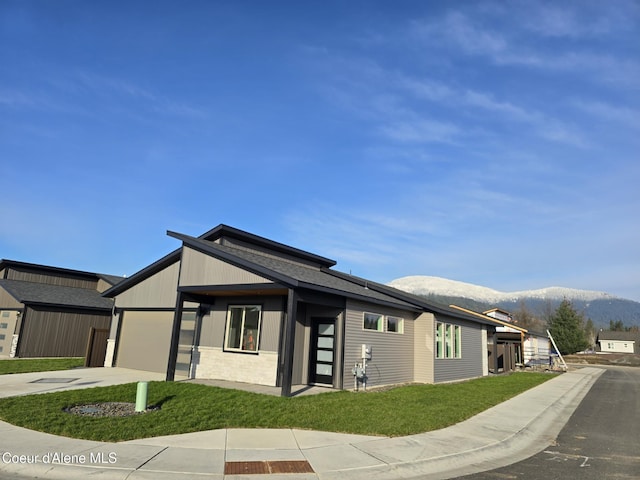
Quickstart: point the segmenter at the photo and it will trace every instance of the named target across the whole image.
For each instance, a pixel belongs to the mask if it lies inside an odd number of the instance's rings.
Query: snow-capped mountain
[[[428,276],[409,276],[394,280],[387,285],[414,294],[427,297],[436,302],[447,305],[451,303],[478,311],[483,311],[497,307],[502,308],[512,313],[517,312],[523,305],[538,318],[545,318],[550,306],[554,310],[563,299],[570,300],[575,308],[593,321],[597,327],[606,329],[611,321],[621,320],[627,326],[640,326],[640,302],[620,298],[603,292],[557,287],[551,287],[535,290],[503,292],[489,288],[463,282]]]
[[[535,290],[504,292],[468,283],[430,276],[407,276],[392,281],[388,285],[407,292],[419,295],[427,295],[432,294],[450,297],[460,297],[490,303],[517,301],[522,298],[532,298],[546,300],[561,300],[565,298],[572,300],[590,301],[604,299],[616,299],[617,297],[603,292],[557,287],[551,287]]]

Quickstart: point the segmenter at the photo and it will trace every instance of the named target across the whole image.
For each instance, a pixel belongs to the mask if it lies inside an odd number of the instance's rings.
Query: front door
[[[336,323],[335,318],[320,318],[316,317],[311,319],[312,323],[311,348],[309,383],[316,384],[333,385],[334,381],[335,338],[335,333]]]

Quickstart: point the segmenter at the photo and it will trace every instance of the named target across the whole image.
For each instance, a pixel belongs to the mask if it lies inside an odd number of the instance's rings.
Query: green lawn
[[[63,370],[84,366],[84,358],[39,358],[35,359],[12,359],[0,360],[0,375],[9,374]]]
[[[110,401],[135,402],[136,384],[132,384],[0,399],[0,419],[19,426],[64,436],[102,441],[117,441],[222,428],[294,428],[370,435],[403,436],[443,428],[464,420],[488,408],[552,378],[551,374],[526,372],[494,377],[488,377],[455,384],[437,385],[412,385],[379,392],[332,392],[316,395],[287,398],[263,395],[190,383],[172,382],[149,382],[148,405],[161,405],[159,410],[133,416],[117,418],[96,418],[71,415],[62,410],[68,406]]]

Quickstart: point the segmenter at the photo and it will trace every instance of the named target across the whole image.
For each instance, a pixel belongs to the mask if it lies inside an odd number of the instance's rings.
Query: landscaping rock
[[[97,403],[71,406],[64,409],[65,412],[76,415],[95,417],[121,417],[140,414],[159,409],[158,407],[150,407],[146,410],[141,412],[135,412],[135,403],[119,402],[105,402],[103,403]]]

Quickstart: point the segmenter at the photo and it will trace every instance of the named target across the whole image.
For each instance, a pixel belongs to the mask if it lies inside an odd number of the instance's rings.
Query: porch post
[[[283,359],[282,379],[281,390],[281,396],[286,397],[291,396],[293,365],[293,359],[295,340],[295,331],[297,312],[297,305],[298,301],[297,294],[294,289],[288,289],[288,296],[286,318],[285,326],[284,347],[282,351]]]
[[[499,368],[498,355],[498,343],[497,339],[498,337],[497,332],[494,331],[493,340],[494,359],[493,357],[494,365],[494,373],[496,376],[499,372],[498,373]]]
[[[173,381],[175,376],[178,349],[181,325],[183,305],[183,293],[178,292],[175,312],[173,321],[171,338],[168,362],[166,376],[166,381]]]

